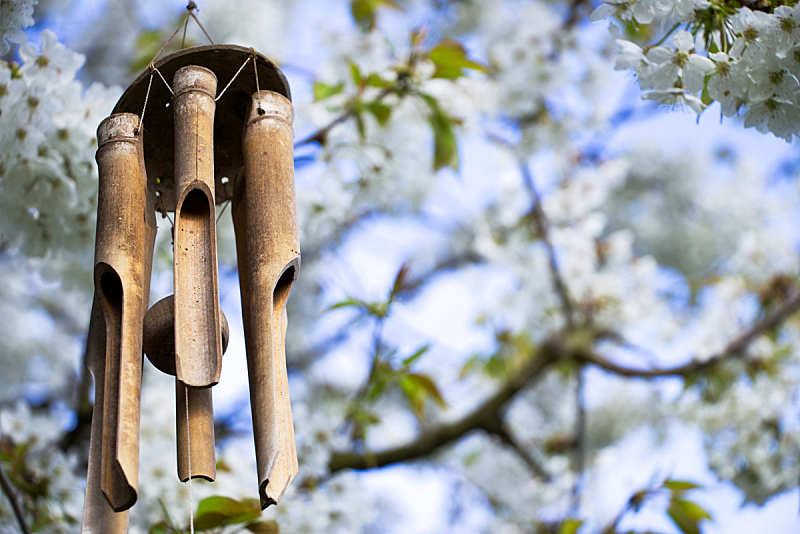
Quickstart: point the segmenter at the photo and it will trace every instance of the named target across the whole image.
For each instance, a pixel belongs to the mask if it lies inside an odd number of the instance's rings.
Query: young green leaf
[[[363,301],[349,297],[342,301],[336,303],[327,308],[325,311],[330,311],[336,309],[347,307],[353,307],[364,308],[364,309],[368,308],[369,304]]]
[[[403,289],[406,278],[410,269],[410,265],[408,263],[404,263],[398,271],[395,278],[392,289],[389,296],[389,300],[393,300],[396,295]]]
[[[313,84],[314,101],[320,101],[340,93],[344,90],[344,83],[341,82],[335,85],[329,85],[319,81],[315,81]]]
[[[485,72],[489,71],[488,67],[467,58],[467,52],[459,42],[450,38],[445,38],[434,46],[429,53],[429,58],[435,65],[436,69],[432,78],[437,78],[454,79],[463,76],[463,69],[470,69]]]
[[[238,500],[222,496],[211,496],[200,502],[194,521],[195,528],[199,530],[207,530],[227,525],[248,522],[258,518],[261,514],[260,502],[256,499],[247,498]]]
[[[423,99],[428,105],[431,112],[427,118],[432,128],[434,137],[434,171],[448,166],[458,171],[458,158],[457,141],[454,129],[455,120],[448,115],[439,105],[437,100],[433,97],[429,95],[421,95]]]
[[[681,480],[667,479],[662,485],[676,494],[684,492],[689,490],[696,489],[702,487],[692,482]]]
[[[412,355],[402,360],[402,364],[405,369],[407,369],[416,361],[430,349],[430,345],[426,344],[413,353]]]
[[[260,521],[251,523],[246,526],[246,529],[256,534],[279,534],[280,530],[277,522],[273,520],[269,520],[265,521]]]
[[[380,126],[385,126],[388,122],[391,114],[392,108],[388,105],[378,101],[373,101],[364,105],[364,108],[374,116],[378,122]]]
[[[669,516],[678,528],[685,534],[701,534],[699,526],[699,522],[704,519],[711,519],[711,516],[701,507],[693,502],[681,499],[673,498],[670,503],[667,512]]]
[[[568,518],[562,522],[558,530],[558,534],[575,534],[580,527],[583,523],[583,521],[572,518]]]

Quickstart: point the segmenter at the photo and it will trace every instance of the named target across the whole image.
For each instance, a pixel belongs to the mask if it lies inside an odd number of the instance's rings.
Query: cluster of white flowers
[[[800,103],[797,90],[800,73],[800,6],[778,6],[773,12],[753,11],[746,7],[728,8],[730,12],[724,15],[714,13],[708,0],[670,1],[663,2],[615,0],[600,6],[591,16],[593,21],[609,17],[644,24],[673,21],[694,31],[679,30],[672,34],[672,47],[660,44],[643,48],[625,37],[620,37],[616,27],[612,28],[620,48],[617,56],[616,69],[634,68],[645,98],[667,105],[686,104],[699,114],[713,101],[719,102],[723,116],[730,117],[746,109],[744,125],[764,133],[769,132],[788,141],[800,133]],[[703,20],[709,17],[724,17],[723,31],[706,32]],[[705,47],[708,51],[707,57],[701,53]]]
[[[696,423],[708,436],[706,443],[709,459],[709,466],[723,479],[732,481],[745,492],[747,499],[760,503],[776,493],[796,486],[800,471],[796,459],[800,449],[800,421],[795,417],[787,417],[785,408],[792,402],[791,395],[797,384],[796,372],[787,376],[759,376],[752,382],[741,380],[731,385],[717,402],[704,404],[698,409],[698,399],[692,396],[684,398],[678,411],[685,420]]]
[[[52,32],[46,30],[41,33],[41,50],[27,43],[18,48],[22,64],[18,66],[0,62],[0,203],[0,232],[3,240],[29,255],[40,256],[52,251],[86,251],[93,241],[96,206],[97,175],[94,161],[96,124],[112,109],[114,92],[95,84],[86,90],[74,78],[83,61],[83,57],[60,44]]]
[[[27,37],[23,29],[28,27],[34,24],[33,13],[34,7],[38,2],[38,0],[9,0],[0,3],[0,55],[4,55],[8,52],[12,45],[19,45],[26,42]]]

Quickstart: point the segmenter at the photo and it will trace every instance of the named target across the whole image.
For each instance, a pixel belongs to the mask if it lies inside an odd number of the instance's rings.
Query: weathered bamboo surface
[[[216,467],[214,423],[211,388],[194,388],[185,386],[176,378],[176,427],[177,449],[177,466],[179,479],[184,483],[190,478],[202,478],[209,481],[214,481],[216,477]],[[187,418],[189,427],[187,434]]]
[[[176,378],[176,436],[179,479],[184,482],[190,478],[203,478],[212,482],[216,476],[216,468],[212,389],[186,387]],[[165,374],[176,375],[174,343],[174,294],[159,301],[150,308],[144,318],[144,334],[143,349],[151,363]],[[229,328],[225,315],[220,311],[222,348],[223,352],[227,347],[229,336]],[[189,432],[187,435],[187,397],[188,395],[188,408]],[[189,451],[191,451],[191,462],[189,462]]]
[[[103,422],[105,359],[106,355],[104,321],[99,301],[95,298],[92,308],[85,358],[86,365],[93,375],[95,384],[95,402],[92,414],[88,468],[84,512],[81,530],[82,534],[123,534],[127,533],[128,511],[115,512],[103,494],[101,488],[101,476],[102,464],[101,459]]]
[[[123,113],[109,116],[99,125],[97,159],[99,174],[98,210],[94,276],[97,311],[89,337],[88,362],[96,380],[103,383],[100,458],[92,457],[89,462],[100,462],[100,487],[112,508],[117,511],[126,510],[133,505],[137,498],[138,476],[140,399],[142,364],[142,320],[147,309],[155,232],[154,195],[147,187],[141,136],[137,129],[140,120],[135,114]],[[102,361],[97,355],[102,351]]]
[[[214,119],[217,78],[211,70],[197,66],[188,66],[178,70],[173,79],[173,105],[175,141],[175,211],[174,238],[175,333],[176,373],[178,380],[191,387],[210,387],[219,382],[222,352],[220,331],[214,190]]]
[[[244,325],[261,506],[266,507],[279,501],[298,469],[289,397],[284,344],[287,323],[285,309],[286,301],[296,278],[300,262],[294,187],[292,109],[290,101],[278,93],[262,91],[253,95],[243,134],[244,169],[234,182],[233,212]]]

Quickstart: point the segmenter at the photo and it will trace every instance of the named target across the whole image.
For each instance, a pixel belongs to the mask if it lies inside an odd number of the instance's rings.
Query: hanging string
[[[186,35],[187,33],[189,17],[185,17],[184,22],[183,37],[182,35],[181,48],[185,48]]]
[[[260,93],[259,81],[258,77],[257,64],[254,59],[254,73],[255,77],[256,91],[258,102],[258,106],[257,111],[259,115],[263,115],[265,112],[262,105]],[[256,51],[252,47],[253,57],[255,57]]]
[[[137,128],[135,132],[137,136],[141,129],[153,78],[153,72],[157,73],[171,94],[175,95],[171,87],[157,67],[155,67],[155,62],[167,47],[175,38],[183,26],[183,34],[181,44],[181,48],[185,47],[189,18],[194,19],[211,44],[215,44],[213,40],[205,29],[200,21],[194,12],[198,9],[194,1],[190,0],[187,6],[187,13],[183,18],[181,22],[173,33],[162,46],[149,63],[149,67],[151,72],[142,112]],[[243,65],[240,70],[244,67]]]
[[[162,74],[159,69],[157,69],[151,62],[151,69],[155,71],[159,76],[171,94],[174,95],[174,92],[171,87]]]
[[[141,114],[139,118],[139,122],[135,131],[134,134],[138,136],[141,130],[143,123],[143,117],[144,117],[148,101],[151,87],[153,78],[153,73],[151,69],[151,71],[147,89]]]
[[[189,477],[188,479],[189,495],[189,518],[190,534],[194,534],[193,515],[193,498],[192,477],[193,473],[192,471],[191,456],[192,458],[191,449],[189,419],[189,409],[188,386],[184,386],[185,397],[186,415],[187,452]]]
[[[223,95],[231,85],[241,72],[243,69],[254,55],[251,55],[246,59],[240,67],[232,78],[215,99],[217,102]]]
[[[191,12],[190,10],[190,15],[195,21],[201,29],[211,44],[213,45],[215,44],[214,42],[197,17],[192,10]],[[190,2],[190,5],[193,5],[193,2]],[[196,10],[196,5],[195,8]]]

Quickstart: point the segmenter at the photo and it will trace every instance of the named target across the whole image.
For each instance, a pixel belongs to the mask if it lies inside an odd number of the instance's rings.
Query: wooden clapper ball
[[[82,533],[126,533],[129,508],[137,501],[140,406],[143,352],[159,370],[176,376],[178,475],[182,482],[197,477],[213,480],[216,474],[211,387],[219,382],[223,352],[227,342],[227,323],[219,306],[216,246],[216,204],[232,200],[261,508],[278,502],[298,469],[288,390],[284,344],[287,323],[285,306],[300,264],[293,173],[293,112],[288,84],[277,66],[253,50],[231,45],[211,45],[184,49],[155,62],[123,93],[112,114],[98,128],[99,191],[94,276],[95,290],[85,360],[95,379],[95,403],[92,418],[86,500]],[[158,211],[174,211],[174,294],[147,308]]]

